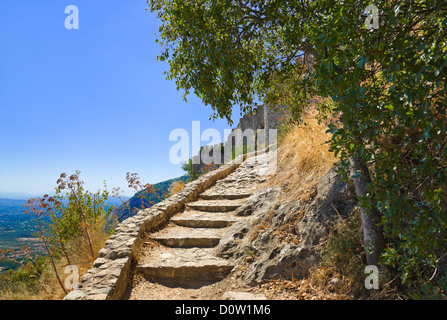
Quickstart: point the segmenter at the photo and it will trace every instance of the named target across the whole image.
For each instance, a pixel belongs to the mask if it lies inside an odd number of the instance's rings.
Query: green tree
[[[176,81],[177,88],[185,91],[185,98],[192,91],[214,110],[214,118],[221,117],[230,120],[233,105],[239,105],[242,113],[250,112],[259,100],[275,105],[285,98],[294,112],[298,116],[305,101],[316,96],[333,102],[321,106],[322,115],[334,112],[342,122],[329,128],[332,133],[331,149],[340,156],[342,168],[350,169],[361,205],[363,230],[368,264],[377,264],[385,244],[384,232],[390,241],[383,256],[388,264],[396,260],[404,278],[414,273],[426,274],[435,269],[445,253],[447,224],[445,186],[447,173],[446,90],[447,61],[446,52],[446,6],[444,0],[426,0],[406,1],[386,0],[379,3],[379,28],[370,30],[365,23],[372,13],[365,11],[371,1],[305,0],[301,1],[261,0],[198,1],[194,0],[148,0],[149,9],[156,13],[161,22],[158,40],[164,48],[157,59],[168,62],[167,78]]]

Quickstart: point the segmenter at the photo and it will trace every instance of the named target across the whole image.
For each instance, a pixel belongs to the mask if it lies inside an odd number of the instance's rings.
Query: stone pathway
[[[150,235],[149,239],[144,245],[134,271],[134,283],[126,298],[131,300],[170,299],[207,299],[212,295],[219,300],[223,294],[222,290],[215,291],[219,282],[230,284],[232,280],[227,277],[235,266],[233,262],[216,256],[215,249],[226,229],[235,222],[245,217],[236,216],[235,212],[251,194],[261,187],[265,179],[262,174],[267,171],[259,169],[268,167],[268,153],[256,158],[256,164],[249,160],[245,161],[232,173],[201,194],[199,200],[187,204],[184,211],[171,218],[170,223],[163,229]]]

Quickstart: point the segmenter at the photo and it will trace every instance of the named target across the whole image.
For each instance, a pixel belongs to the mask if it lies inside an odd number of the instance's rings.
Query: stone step
[[[240,207],[243,203],[243,199],[238,199],[236,200],[201,200],[187,204],[187,208],[194,210],[212,212],[226,212],[233,211]]]
[[[181,226],[193,228],[221,228],[229,226],[241,218],[235,216],[230,213],[226,212],[213,212],[213,213],[197,211],[186,211],[182,213],[175,216],[171,218],[171,222]]]
[[[203,200],[229,200],[242,199],[247,198],[253,194],[254,193],[241,191],[240,193],[224,193],[208,192],[202,193],[199,197]]]
[[[224,259],[214,256],[214,249],[190,248],[192,249],[164,248],[157,248],[151,251],[150,256],[143,257],[142,261],[139,261],[136,267],[137,271],[146,276],[157,278],[183,280],[189,279],[212,280],[225,277],[233,268],[234,264]]]
[[[193,247],[208,248],[216,246],[219,242],[223,232],[219,229],[211,228],[190,228],[178,226],[167,228],[155,233],[151,237],[151,239],[155,240],[161,244],[168,247],[190,248]]]

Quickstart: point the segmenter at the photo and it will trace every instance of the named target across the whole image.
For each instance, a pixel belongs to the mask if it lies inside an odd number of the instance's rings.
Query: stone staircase
[[[132,299],[137,300],[166,298],[171,300],[173,293],[180,295],[186,293],[180,288],[189,287],[200,287],[204,281],[221,283],[234,267],[234,263],[216,256],[216,247],[227,229],[235,222],[247,215],[243,206],[238,214],[238,209],[250,195],[260,188],[265,180],[264,176],[273,173],[276,168],[276,152],[273,145],[260,151],[238,156],[233,160],[187,184],[182,190],[152,207],[141,210],[135,215],[121,222],[99,252],[92,268],[88,270],[70,292],[65,296],[63,300],[113,300]],[[176,291],[171,292],[161,285],[169,282],[168,288]],[[140,283],[136,283],[138,279],[145,279]]]
[[[170,283],[171,288],[187,286],[199,282],[217,282],[225,278],[235,266],[233,262],[216,256],[215,249],[225,231],[231,225],[244,217],[237,215],[237,210],[249,196],[261,187],[264,181],[262,166],[268,166],[268,153],[263,156],[258,156],[255,163],[246,160],[233,172],[225,178],[219,180],[210,188],[201,193],[196,201],[187,203],[184,210],[171,218],[169,223],[163,229],[149,234],[149,238],[143,245],[135,267],[135,276],[142,278],[152,283]],[[141,299],[141,289],[133,288],[128,299]],[[133,294],[134,290],[140,294]]]

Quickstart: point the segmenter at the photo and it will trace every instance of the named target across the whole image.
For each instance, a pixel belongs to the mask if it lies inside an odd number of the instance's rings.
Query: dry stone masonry
[[[101,250],[93,268],[83,276],[77,289],[69,293],[64,300],[110,300],[123,299],[131,279],[131,269],[156,281],[171,280],[173,284],[199,277],[201,280],[217,281],[225,277],[234,268],[234,262],[216,255],[216,249],[224,233],[231,225],[245,218],[243,214],[234,214],[243,206],[244,200],[253,194],[265,180],[264,176],[268,172],[272,152],[267,147],[265,150],[242,156],[210,172],[187,184],[183,190],[148,209],[139,211],[136,215],[123,221]]]

